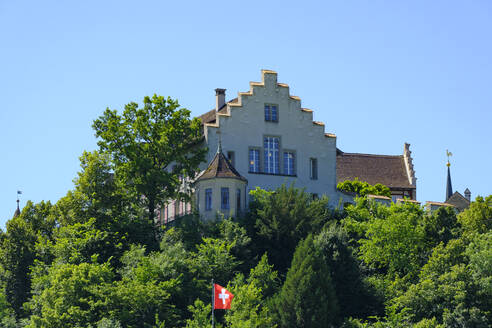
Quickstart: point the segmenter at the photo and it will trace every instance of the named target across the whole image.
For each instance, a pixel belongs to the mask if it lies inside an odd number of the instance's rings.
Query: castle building
[[[201,171],[194,185],[196,189],[195,196],[196,207],[201,215],[207,218],[213,217],[217,213],[233,216],[248,205],[248,192],[257,187],[269,190],[273,190],[284,184],[294,183],[296,187],[303,188],[315,197],[327,195],[332,206],[352,200],[352,196],[342,193],[336,189],[336,183],[357,178],[371,184],[382,183],[390,188],[393,199],[405,197],[416,199],[416,181],[409,144],[405,144],[403,154],[394,156],[351,153],[344,152],[337,148],[335,134],[326,132],[324,123],[313,120],[313,110],[301,107],[301,98],[290,94],[288,84],[277,82],[277,73],[270,70],[262,70],[261,82],[250,82],[250,90],[246,92],[239,92],[237,98],[226,101],[225,89],[216,89],[216,107],[200,116],[203,125],[204,147],[209,147],[206,162],[200,167]],[[192,205],[174,202],[163,207],[162,217],[165,222],[190,210]]]

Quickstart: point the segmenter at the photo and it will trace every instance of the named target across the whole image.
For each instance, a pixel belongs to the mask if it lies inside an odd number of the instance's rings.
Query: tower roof
[[[20,213],[19,203],[19,199],[17,199],[17,207],[14,213],[14,216],[12,217],[17,217],[19,216],[21,212]]]
[[[447,170],[447,177],[446,194],[445,201],[446,201],[453,195],[451,179],[450,171],[450,167],[451,166],[447,165],[448,169]],[[449,165],[449,162],[448,163]]]
[[[239,173],[223,154],[220,147],[215,156],[208,166],[206,170],[205,170],[197,177],[196,181],[208,179],[221,178],[229,178],[238,179],[244,181],[248,181],[243,177]]]

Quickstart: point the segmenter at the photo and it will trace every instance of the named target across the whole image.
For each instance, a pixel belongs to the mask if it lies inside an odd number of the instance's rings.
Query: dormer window
[[[278,122],[278,106],[276,105],[269,104],[265,104],[265,108],[264,106],[265,112],[265,121],[274,122]]]

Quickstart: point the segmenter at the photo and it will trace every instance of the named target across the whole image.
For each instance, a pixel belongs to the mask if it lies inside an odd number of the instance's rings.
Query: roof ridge
[[[337,156],[346,156],[344,155],[353,156],[359,156],[376,157],[389,157],[400,158],[404,156],[402,155],[388,155],[376,154],[358,153],[349,153],[341,151],[341,154]]]

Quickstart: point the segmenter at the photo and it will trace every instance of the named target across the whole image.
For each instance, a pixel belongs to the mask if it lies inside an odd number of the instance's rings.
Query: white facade
[[[302,108],[300,98],[289,94],[289,87],[285,84],[277,82],[277,72],[262,70],[262,83],[250,82],[250,92],[239,92],[237,101],[232,101],[225,104],[226,107],[215,113],[216,118],[214,123],[204,123],[204,133],[207,146],[209,150],[206,161],[200,169],[205,169],[215,155],[220,134],[224,154],[233,153],[233,164],[236,170],[248,180],[247,191],[260,187],[269,190],[277,189],[283,183],[288,185],[294,182],[296,187],[303,188],[309,193],[328,196],[332,205],[338,205],[342,196],[346,202],[346,196],[336,190],[336,136],[325,132],[323,123],[313,121],[313,114],[311,110]],[[259,172],[252,172],[250,164],[253,155],[259,155]],[[273,118],[272,107],[276,107],[276,122]],[[293,163],[286,163],[285,157],[293,158]],[[265,114],[265,106],[270,106],[268,114]]]

